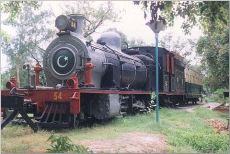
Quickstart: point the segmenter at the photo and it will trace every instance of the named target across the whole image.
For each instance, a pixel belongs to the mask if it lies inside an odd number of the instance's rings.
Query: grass
[[[179,111],[175,109],[170,109],[164,108],[160,110],[160,124],[155,123],[155,112],[140,115],[132,116],[128,116],[124,118],[116,118],[105,124],[96,124],[91,128],[84,127],[80,129],[56,131],[55,134],[64,135],[68,136],[74,143],[77,143],[81,140],[93,140],[115,138],[124,133],[134,131],[153,133],[160,133],[165,135],[167,141],[170,146],[169,152],[184,152],[188,153],[197,152],[225,152],[225,153],[229,150],[228,145],[228,134],[216,134],[214,130],[205,122],[208,119],[218,119],[226,121],[227,115],[219,114],[204,108],[199,107],[193,112]],[[2,152],[45,152],[45,149],[47,149],[50,143],[47,140],[52,132],[44,131],[40,131],[37,133],[33,133],[30,128],[26,127],[18,126],[10,126],[10,125],[2,130]]]

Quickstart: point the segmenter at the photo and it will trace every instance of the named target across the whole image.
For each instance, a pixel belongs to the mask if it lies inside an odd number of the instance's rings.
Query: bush
[[[225,90],[222,88],[221,89],[217,89],[210,97],[204,98],[210,102],[217,102],[223,104],[221,103],[226,103],[228,99],[229,98],[224,98],[224,94],[223,94]]]
[[[224,94],[222,93],[224,93],[224,89],[217,89],[214,93],[213,97],[215,101],[219,102],[220,100],[222,102],[224,98]]]
[[[82,145],[76,145],[72,144],[72,141],[66,136],[57,136],[53,134],[48,138],[48,141],[52,142],[51,143],[51,148],[47,149],[47,152],[50,153],[62,153],[66,152],[83,153],[90,153],[89,149],[85,147]]]

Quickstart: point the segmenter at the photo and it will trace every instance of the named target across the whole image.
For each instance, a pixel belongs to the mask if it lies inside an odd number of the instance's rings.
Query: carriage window
[[[175,58],[171,57],[171,66],[172,74],[174,74],[174,59]]]
[[[166,67],[168,74],[169,72],[170,67],[169,69],[170,66],[169,55],[169,54],[166,55],[167,67]]]

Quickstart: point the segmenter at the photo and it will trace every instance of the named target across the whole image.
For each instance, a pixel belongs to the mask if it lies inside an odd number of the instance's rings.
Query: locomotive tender
[[[83,37],[83,29],[85,21],[84,16],[72,14],[70,15],[61,15],[56,18],[55,25],[59,30],[58,37],[49,44],[44,55],[43,62],[43,69],[38,62],[34,68],[35,76],[31,81],[35,81],[27,87],[23,88],[18,88],[14,77],[6,85],[9,90],[2,90],[2,96],[15,95],[21,95],[24,99],[24,108],[27,113],[33,113],[38,124],[45,127],[76,127],[79,122],[91,118],[102,120],[110,118],[114,116],[146,111],[151,105],[151,91],[155,91],[155,77],[154,48],[150,46],[142,47],[135,47],[121,50],[121,40],[119,35],[113,32],[107,32],[101,35],[96,43],[88,41]],[[171,52],[163,48],[159,48],[159,64],[157,64],[159,68],[159,96],[161,104],[170,104],[185,103],[189,101],[196,102],[201,95],[202,84],[200,83],[195,86],[198,90],[188,92],[186,85],[190,85],[190,90],[193,83],[188,83],[190,80],[185,80],[185,76],[184,72],[185,66],[183,62]],[[47,86],[40,86],[39,75],[42,68],[46,76]]]

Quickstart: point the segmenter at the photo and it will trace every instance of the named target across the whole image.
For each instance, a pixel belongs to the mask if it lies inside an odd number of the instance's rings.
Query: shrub
[[[47,149],[47,152],[50,153],[62,153],[66,152],[83,153],[90,153],[89,149],[85,147],[82,145],[78,145],[72,144],[72,141],[66,136],[57,136],[53,134],[48,138],[48,141],[52,142],[51,143],[51,148]]]
[[[221,89],[217,89],[211,96],[205,98],[205,100],[206,100],[210,102],[217,102],[223,104],[221,103],[226,103],[228,100],[228,98],[224,98],[224,91],[225,91],[222,87]]]
[[[218,102],[223,102],[224,100],[224,93],[223,95],[224,89],[217,89],[214,93],[214,100]]]

